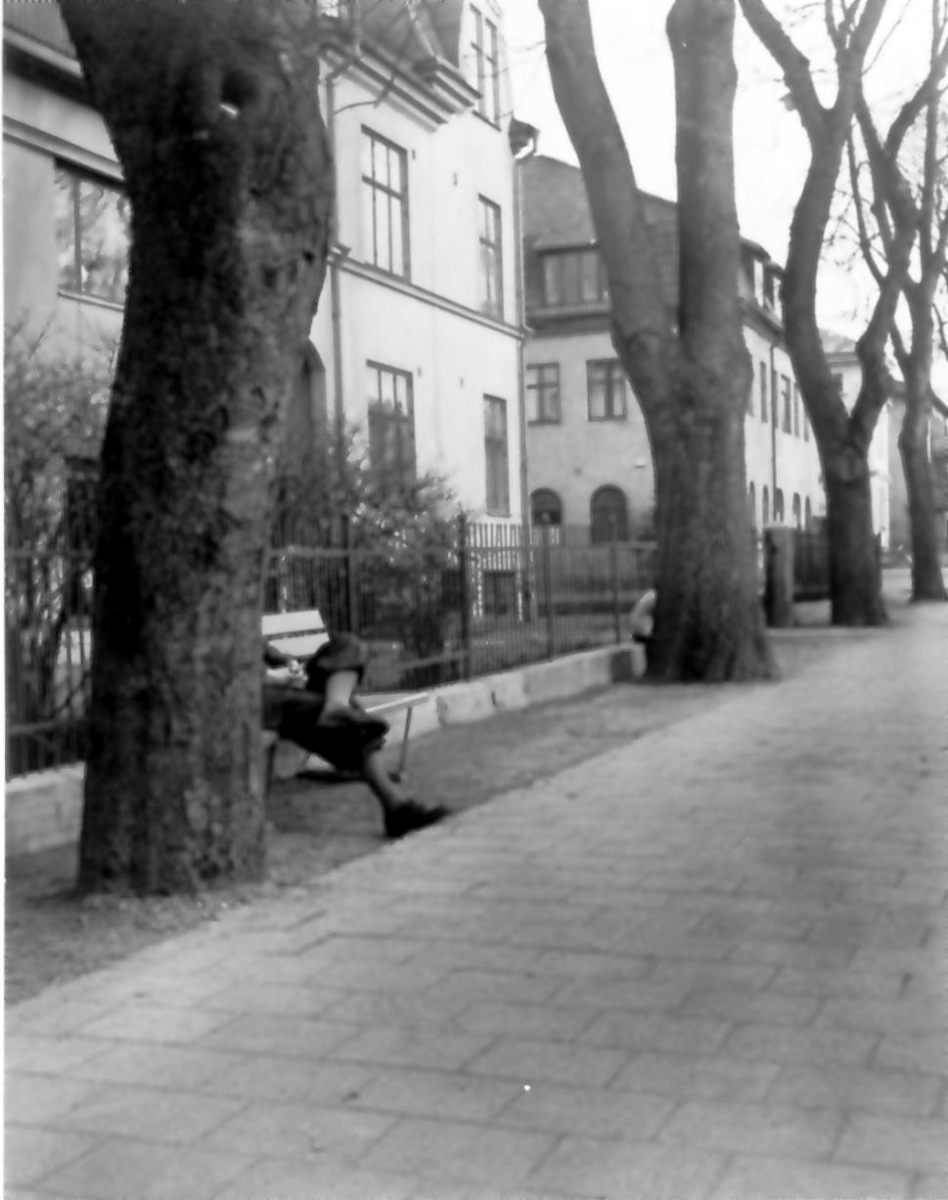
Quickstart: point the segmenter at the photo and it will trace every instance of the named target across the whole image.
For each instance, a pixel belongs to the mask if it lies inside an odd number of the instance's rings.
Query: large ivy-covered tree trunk
[[[653,452],[659,549],[654,653],[650,656],[649,675],[666,679],[722,681],[767,677],[774,670],[765,634],[746,497],[744,421],[751,369],[743,340],[738,288],[740,244],[734,193],[732,121],[736,74],[733,58],[734,0],[676,0],[667,23],[676,74],[680,295],[678,313],[669,313],[631,163],[595,59],[587,0],[540,0],[547,31],[547,55],[556,99],[580,162],[611,295],[614,345],[641,404]]]
[[[130,273],[123,336],[103,450],[96,549],[91,722],[78,879],[83,890],[133,887],[138,893],[189,890],[218,879],[256,876],[262,871],[265,853],[260,736],[260,613],[271,482],[282,422],[322,283],[332,198],[332,170],[317,98],[319,66],[315,6],[293,0],[215,0],[133,3],[124,0],[62,0],[62,8],[92,95],[112,135],[133,207]]]

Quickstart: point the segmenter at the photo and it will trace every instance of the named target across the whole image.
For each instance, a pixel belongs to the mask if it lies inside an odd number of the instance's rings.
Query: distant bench
[[[303,660],[309,657],[331,638],[319,609],[303,611],[265,614],[262,619],[262,633],[264,638],[279,651]],[[406,773],[412,715],[414,708],[428,700],[429,692],[410,692],[358,697],[359,706],[367,713],[376,716],[401,711],[405,711],[405,722],[395,779],[401,779]],[[274,731],[262,731],[262,746],[267,755],[266,780],[268,785],[272,775],[279,737]],[[326,770],[306,771],[307,778],[337,780],[357,777],[331,769],[327,764]]]

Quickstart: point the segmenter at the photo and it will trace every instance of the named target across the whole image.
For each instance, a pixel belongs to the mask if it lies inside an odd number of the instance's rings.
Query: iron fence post
[[[552,659],[556,654],[555,624],[550,523],[548,514],[544,514],[542,526],[541,553],[541,561],[543,582],[546,595],[546,632],[548,657]]]
[[[360,629],[358,594],[358,566],[353,541],[351,522],[348,517],[343,517],[342,522],[342,536],[344,553],[346,593],[347,625],[348,631],[355,635],[359,635]]]
[[[460,636],[462,651],[462,674],[464,679],[471,679],[473,670],[473,637],[471,616],[472,612],[472,597],[469,547],[468,542],[468,528],[466,515],[462,513],[458,517],[458,550],[460,606]]]
[[[610,566],[615,641],[620,644],[622,640],[620,588],[618,554],[617,525],[614,515],[611,519]]]

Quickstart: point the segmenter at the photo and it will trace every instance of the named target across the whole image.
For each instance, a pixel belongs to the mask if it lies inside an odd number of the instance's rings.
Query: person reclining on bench
[[[340,772],[359,774],[382,805],[386,835],[394,839],[434,824],[448,815],[443,806],[426,807],[403,795],[385,768],[381,752],[389,726],[387,721],[363,712],[351,694],[364,674],[367,658],[367,645],[352,634],[338,634],[325,643],[304,663],[264,642],[265,679],[263,691],[264,727],[325,760]]]

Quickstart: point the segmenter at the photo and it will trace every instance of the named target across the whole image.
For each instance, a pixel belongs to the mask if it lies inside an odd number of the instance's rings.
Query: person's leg
[[[390,776],[384,764],[380,746],[366,748],[362,764],[362,777],[382,806],[386,832],[389,837],[400,837],[406,834],[435,824],[448,814],[442,806],[426,807],[405,795]]]

